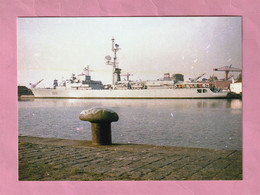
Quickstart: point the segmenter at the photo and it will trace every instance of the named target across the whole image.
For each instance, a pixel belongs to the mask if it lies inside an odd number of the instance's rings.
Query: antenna
[[[110,57],[109,55],[104,58],[109,61],[111,60],[111,55]]]
[[[114,65],[112,64],[111,63],[111,58],[112,60],[111,56],[110,57],[109,55],[105,56],[106,63],[105,61],[106,65]]]

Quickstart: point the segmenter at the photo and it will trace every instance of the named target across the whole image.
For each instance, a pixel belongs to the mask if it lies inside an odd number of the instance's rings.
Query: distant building
[[[184,81],[184,75],[177,73],[179,74],[173,74],[171,80],[173,80],[177,82],[180,81]]]
[[[170,75],[170,73],[164,73],[164,79],[162,80],[167,81],[171,80]]]

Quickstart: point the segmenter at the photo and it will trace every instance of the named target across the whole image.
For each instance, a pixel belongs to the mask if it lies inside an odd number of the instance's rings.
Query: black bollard
[[[112,144],[111,131],[111,122],[118,121],[119,117],[118,117],[117,113],[111,110],[102,108],[93,108],[91,109],[82,111],[79,116],[80,120],[87,121],[91,122],[92,134],[92,144],[97,145],[110,145]]]

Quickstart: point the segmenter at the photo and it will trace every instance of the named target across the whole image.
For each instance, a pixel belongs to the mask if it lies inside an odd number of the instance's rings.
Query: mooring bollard
[[[110,145],[112,144],[111,131],[111,122],[113,122],[118,121],[119,117],[118,117],[117,113],[111,110],[102,108],[93,108],[91,109],[85,110],[81,112],[79,116],[80,120],[84,121],[88,121],[91,122],[92,134],[92,144],[97,145]]]

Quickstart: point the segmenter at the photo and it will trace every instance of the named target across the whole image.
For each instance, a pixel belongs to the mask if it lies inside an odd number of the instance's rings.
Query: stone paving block
[[[155,170],[168,164],[173,161],[169,160],[168,160],[164,158],[160,158],[162,159],[159,159],[148,164],[142,167],[147,168],[149,168],[153,170]]]
[[[217,159],[217,160],[211,163],[203,169],[208,170],[212,170],[210,169],[219,170],[217,171],[221,170],[231,164],[231,161],[230,160],[221,158],[222,159]]]
[[[213,178],[219,180],[219,179],[223,179],[224,178],[228,180],[232,180],[232,178],[236,178],[241,180],[242,178],[242,163],[240,162],[234,161],[225,168],[223,169],[218,173],[217,172],[216,176]]]
[[[165,166],[159,168],[152,173],[156,174],[160,174],[164,176],[162,177],[165,177],[171,174],[174,170],[174,168],[172,164],[169,164]]]
[[[137,170],[136,170],[129,172],[129,174],[131,177],[132,178],[135,180],[142,180],[142,178],[146,175],[152,171],[149,169],[139,169]]]
[[[229,159],[233,159],[233,160],[242,158],[242,152],[240,151],[235,151],[226,157]]]
[[[217,173],[214,169],[208,170],[203,170],[203,169],[195,173],[188,178],[191,180],[211,180],[218,172]]]
[[[171,171],[167,170],[169,171],[160,171],[160,169],[158,169],[152,172],[148,173],[141,178],[144,180],[160,180],[164,179],[167,175],[171,173]]]
[[[195,161],[189,162],[194,165],[199,165],[203,167],[206,167],[207,166],[216,160],[216,158],[211,158],[204,156],[200,157],[199,157],[194,160]]]
[[[180,169],[175,172],[178,173],[179,173],[184,175],[188,177],[192,175],[202,169],[203,168],[199,165],[192,165],[188,164],[186,165]]]
[[[172,180],[187,180],[187,176],[183,175],[179,173],[176,173],[174,170],[171,174],[163,178],[163,180],[169,180],[167,181]]]
[[[174,169],[173,170],[171,174],[167,175],[164,179],[168,180],[175,179],[182,180],[186,180],[199,170],[201,169],[201,166],[193,165],[187,165],[189,164],[186,165],[179,169],[178,170]]]

